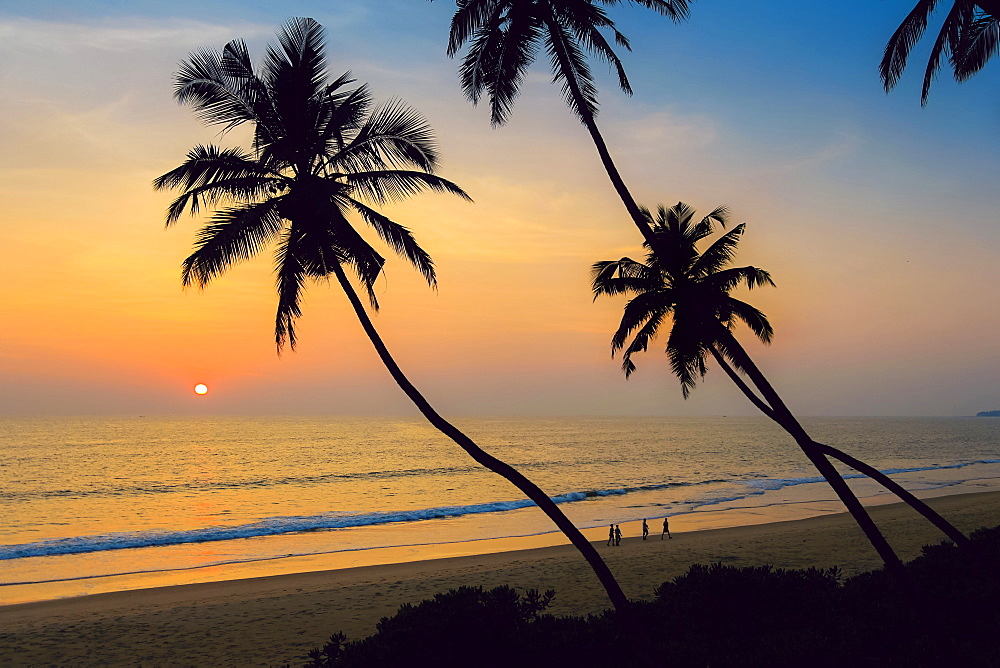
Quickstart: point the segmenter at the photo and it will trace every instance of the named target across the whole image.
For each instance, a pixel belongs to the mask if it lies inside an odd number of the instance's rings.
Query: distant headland
[[[983,411],[976,414],[977,417],[1000,417],[1000,410],[995,410],[991,411]]]

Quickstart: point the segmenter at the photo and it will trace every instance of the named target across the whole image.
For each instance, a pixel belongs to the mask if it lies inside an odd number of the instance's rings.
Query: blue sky
[[[150,191],[149,181],[178,163],[195,143],[220,140],[170,99],[172,71],[191,50],[244,36],[257,54],[289,15],[310,16],[327,26],[331,72],[350,70],[382,99],[400,97],[427,115],[443,147],[442,173],[470,191],[474,206],[428,195],[389,212],[413,230],[439,263],[441,292],[429,293],[400,263],[389,266],[378,324],[407,369],[443,411],[458,414],[751,414],[753,408],[715,371],[686,403],[657,351],[638,358],[639,372],[626,383],[607,349],[622,303],[589,300],[586,269],[595,260],[638,254],[638,237],[616,199],[585,131],[566,110],[542,60],[532,70],[508,127],[491,130],[485,109],[472,109],[457,87],[457,62],[444,55],[452,4],[441,0],[329,1],[325,2],[68,2],[0,3],[0,123],[7,141],[0,151],[0,193],[9,204],[0,221],[6,251],[0,279],[9,290],[0,360],[6,412],[253,412],[406,414],[409,410],[371,353],[339,294],[325,285],[310,288],[300,352],[277,359],[270,341],[274,299],[266,261],[237,269],[202,294],[180,291],[176,273],[197,228],[190,220],[164,233],[161,214],[170,196]],[[793,2],[749,3],[721,0],[693,3],[691,20],[678,25],[639,7],[616,7],[610,13],[634,47],[622,55],[636,94],[624,97],[602,64],[592,63],[602,91],[599,123],[636,198],[650,206],[684,200],[704,212],[723,202],[749,227],[738,262],[768,268],[779,288],[749,295],[771,317],[778,335],[769,349],[750,346],[768,374],[802,414],[959,415],[1000,407],[1000,323],[991,290],[1000,276],[1000,227],[997,220],[998,71],[995,64],[961,86],[942,73],[923,109],[918,94],[929,41],[919,44],[896,91],[884,93],[876,70],[886,39],[909,9],[905,2],[848,2],[808,7]],[[216,388],[206,400],[193,400],[189,389],[198,381]]]

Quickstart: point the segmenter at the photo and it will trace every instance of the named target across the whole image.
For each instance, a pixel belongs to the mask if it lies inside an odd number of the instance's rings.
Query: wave
[[[208,527],[190,530],[172,531],[119,532],[100,535],[63,538],[23,544],[0,546],[0,561],[33,557],[89,553],[114,550],[176,545],[272,536],[314,531],[345,529],[403,522],[410,522],[459,517],[478,514],[507,512],[533,506],[534,502],[528,499],[522,499],[456,506],[448,506],[414,510],[362,513],[328,513],[306,516],[281,516],[241,525]],[[550,497],[557,504],[573,503],[603,497],[623,495],[635,492],[727,482],[721,479],[696,482],[673,482],[611,489],[576,491]]]
[[[825,481],[820,475],[794,478],[771,478],[741,481],[747,485],[765,491],[772,491],[787,487]],[[1000,459],[990,459],[952,464],[902,468],[881,469],[880,472],[887,475],[929,471],[957,469],[978,464],[993,464],[1000,463]],[[867,478],[868,476],[862,473],[842,474],[843,479],[852,479]]]
[[[447,506],[413,510],[360,513],[331,512],[305,516],[279,516],[241,525],[213,526],[190,530],[125,532],[63,538],[29,543],[0,546],[0,561],[48,556],[93,553],[97,552],[254,538],[309,532],[368,527],[401,522],[414,522],[490,513],[502,513],[535,506],[529,498],[456,506]],[[739,485],[746,490],[733,496],[732,487],[710,492],[704,496],[677,501],[670,504],[688,513],[691,509],[737,500],[792,486],[822,482],[823,478],[817,475],[791,478],[729,478],[684,482],[664,482],[614,488],[568,492],[551,498],[557,504],[575,503],[615,496],[677,488],[717,485]],[[970,465],[1000,463],[1000,459],[944,465],[886,469],[882,473],[891,474],[962,468]],[[842,475],[845,479],[866,477],[860,473]]]
[[[13,492],[0,491],[0,499],[20,501],[30,499],[111,497],[181,493],[185,494],[224,490],[242,490],[278,487],[285,485],[317,485],[344,480],[368,481],[373,480],[391,480],[396,478],[444,476],[448,477],[480,471],[481,467],[473,465],[450,467],[426,468],[348,473],[336,473],[306,476],[295,476],[202,482],[193,482],[108,486],[83,490],[71,489]]]

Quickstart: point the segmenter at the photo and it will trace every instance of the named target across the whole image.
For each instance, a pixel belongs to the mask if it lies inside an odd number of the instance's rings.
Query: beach
[[[380,618],[392,614],[402,603],[415,603],[453,587],[510,585],[520,589],[554,589],[557,595],[549,611],[558,614],[587,614],[609,606],[597,579],[571,546],[563,545],[479,555],[109,593],[0,607],[0,665],[184,664],[189,665],[297,665],[312,647],[322,645],[332,632],[344,631],[351,639],[371,634]],[[718,529],[689,530],[682,515],[671,519],[672,540],[661,540],[659,523],[651,523],[650,540],[642,541],[638,522],[622,526],[626,536],[619,547],[606,546],[606,533],[588,532],[630,598],[649,598],[660,583],[685,572],[690,564],[718,562],[734,565],[770,564],[782,568],[839,567],[847,575],[879,567],[879,559],[849,515],[842,513],[797,520]],[[871,507],[873,517],[904,561],[919,556],[921,545],[938,542],[943,537],[921,517],[900,503]],[[963,531],[1000,524],[1000,491],[929,498],[927,503]]]

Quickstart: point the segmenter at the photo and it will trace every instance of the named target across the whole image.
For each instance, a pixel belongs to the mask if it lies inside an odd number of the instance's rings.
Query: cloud
[[[273,33],[273,27],[243,22],[230,25],[221,25],[181,19],[124,18],[98,20],[90,23],[67,23],[42,21],[25,18],[0,19],[0,53],[25,56],[32,54],[77,54],[81,51],[104,52],[118,54],[154,51],[162,49],[177,50],[187,48],[195,48],[208,44],[222,44],[238,36],[252,38]]]
[[[626,119],[603,119],[609,129],[608,131],[615,141],[617,152],[637,157],[648,156],[659,156],[664,157],[681,153],[687,155],[696,154],[700,151],[707,150],[717,142],[719,134],[717,123],[714,119],[703,115],[682,115],[664,111],[656,111],[641,117]]]

